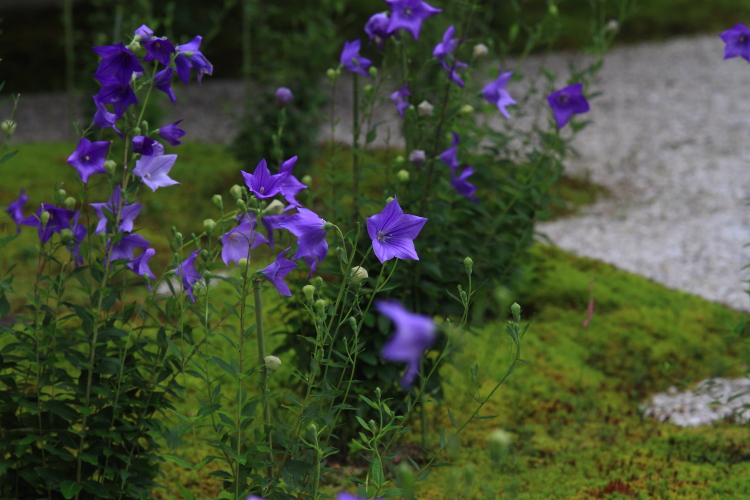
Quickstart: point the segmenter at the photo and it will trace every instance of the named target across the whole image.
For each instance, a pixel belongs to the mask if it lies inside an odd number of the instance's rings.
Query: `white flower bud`
[[[0,126],[0,130],[1,128],[2,132],[9,136],[13,135],[16,129],[16,122],[12,120],[4,120]]]
[[[246,268],[248,264],[248,259],[246,258],[241,258],[240,260],[239,258],[238,264],[242,269]]]
[[[459,113],[463,116],[469,116],[473,114],[474,110],[473,106],[466,104],[460,108]]]
[[[281,201],[277,200],[273,200],[268,206],[265,210],[266,215],[279,215],[283,213],[284,209],[284,205]]]
[[[409,157],[409,161],[417,165],[420,165],[426,162],[426,156],[425,151],[421,150],[416,150],[412,151]]]
[[[613,19],[610,19],[605,26],[605,31],[610,32],[615,32],[619,30],[619,24],[617,20]]]
[[[266,356],[264,359],[266,368],[269,372],[273,372],[277,370],[281,366],[282,362],[278,357],[274,356]]]
[[[501,429],[496,429],[489,434],[489,445],[491,457],[494,461],[500,461],[506,456],[509,448],[512,443],[512,435]]]
[[[351,268],[350,275],[352,283],[356,283],[368,278],[369,276],[367,271],[365,268],[358,266]]]
[[[417,107],[418,112],[419,116],[424,117],[432,116],[434,108],[435,107],[425,100],[420,103]]]
[[[386,200],[386,204],[388,204],[394,200],[394,198],[392,197],[388,197]]]
[[[311,285],[308,284],[303,287],[303,292],[305,296],[308,301],[312,301],[314,297],[315,289],[316,291],[315,286]]]
[[[312,177],[310,175],[306,175],[302,177],[301,182],[308,187],[312,185],[313,181]]]
[[[410,173],[406,170],[402,169],[397,172],[396,176],[399,181],[403,183],[408,182],[410,178]]]
[[[64,200],[64,204],[68,210],[74,210],[75,206],[76,206],[76,202],[75,198],[71,197],[69,197]]]
[[[475,45],[473,49],[473,58],[478,60],[483,58],[487,56],[488,54],[488,49],[487,45],[481,43],[476,45]]]

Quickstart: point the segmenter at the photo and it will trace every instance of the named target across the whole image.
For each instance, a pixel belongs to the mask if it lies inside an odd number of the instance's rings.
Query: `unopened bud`
[[[275,102],[277,106],[281,107],[285,107],[293,99],[293,95],[290,89],[285,87],[281,87],[276,90],[275,95]]]
[[[64,204],[67,209],[70,210],[74,210],[75,206],[76,206],[76,202],[75,198],[71,197],[69,197],[64,200]]]
[[[473,261],[470,257],[466,257],[463,262],[464,265],[468,274],[471,275],[473,267]]]
[[[204,261],[208,261],[208,260],[210,256],[209,252],[205,249],[202,249],[199,254]]]
[[[397,165],[403,164],[405,160],[405,159],[402,155],[398,155],[394,160]]]
[[[47,211],[43,211],[40,217],[40,218],[42,225],[42,226],[46,226],[49,221],[50,217],[50,213]]]
[[[606,23],[605,27],[605,31],[610,32],[615,32],[619,30],[619,24],[617,20],[613,19],[611,19]]]
[[[371,431],[372,429],[372,432],[376,432],[377,428],[377,425],[375,421],[371,419],[368,423],[370,428]]]
[[[132,52],[136,52],[140,50],[141,49],[141,45],[138,40],[134,39],[126,48]]]
[[[338,76],[337,71],[331,68],[329,68],[326,72],[327,77],[331,80],[334,81],[336,80]]]
[[[146,120],[142,120],[144,121],[141,121],[141,127],[144,131],[146,136],[147,135],[148,135],[149,124],[148,123]]]
[[[134,136],[138,136],[142,135],[142,131],[140,127],[135,127],[133,130],[133,134]]]
[[[335,251],[336,251],[337,256],[338,260],[344,264],[348,264],[348,258],[343,248],[339,247],[337,247]]]
[[[518,303],[514,302],[511,306],[511,312],[516,323],[520,322],[521,307]]]
[[[212,200],[213,204],[219,209],[222,210],[223,208],[223,199],[221,195],[217,194],[213,195]]]
[[[313,435],[317,435],[317,426],[314,424],[316,423],[311,423],[309,427],[308,428],[311,432]]]
[[[207,282],[211,279],[213,275],[212,274],[209,270],[204,270],[204,271],[202,274],[203,277],[206,282]]]
[[[481,43],[476,45],[475,45],[473,49],[473,58],[478,60],[483,58],[487,56],[488,54],[488,49],[487,45]]]
[[[268,206],[264,212],[268,215],[279,215],[283,213],[284,209],[284,205],[281,201],[277,200],[273,200]]]
[[[247,211],[247,207],[245,202],[241,199],[237,199],[236,202],[237,207],[244,213],[248,212]]]
[[[394,199],[393,197],[388,197],[386,200],[386,204],[387,204],[391,203]]]
[[[317,290],[321,290],[323,286],[324,282],[322,278],[323,277],[318,276],[315,280],[315,286]]]
[[[490,433],[488,441],[489,441],[489,449],[492,460],[496,462],[502,461],[507,455],[509,448],[512,443],[512,435],[501,429],[496,429]]]
[[[16,129],[16,122],[12,120],[4,120],[0,126],[0,130],[1,128],[2,132],[9,136],[13,135]]]
[[[367,271],[365,268],[358,266],[351,268],[350,274],[350,278],[353,283],[356,283],[368,278],[369,276]]]
[[[243,192],[242,187],[236,184],[230,188],[230,194],[237,200],[242,198]]]
[[[334,226],[331,222],[325,221],[323,225],[323,229],[325,230],[329,230],[333,228]]]
[[[208,234],[212,233],[216,226],[216,222],[212,219],[207,219],[203,221],[203,225],[204,229]]]
[[[376,78],[378,74],[378,70],[375,66],[371,66],[368,71],[370,76],[373,78]]]
[[[325,315],[325,311],[327,306],[327,301],[323,299],[318,299],[315,304],[317,312],[321,316]]]
[[[312,285],[305,285],[302,289],[304,295],[307,301],[312,301],[314,297],[315,289],[316,288]]]
[[[280,367],[282,363],[278,357],[274,356],[266,356],[264,359],[267,371],[272,372],[276,371]]]
[[[558,10],[557,6],[553,4],[552,3],[549,7],[549,14],[553,16],[557,16],[559,11]]]
[[[308,187],[312,185],[313,181],[312,177],[310,175],[306,175],[302,177],[301,182]]]
[[[419,116],[424,117],[428,117],[433,115],[434,106],[425,100],[420,103],[417,107],[418,112]]]
[[[470,104],[466,104],[460,108],[459,113],[463,116],[469,116],[473,114],[474,112],[474,108]]]
[[[60,235],[61,241],[66,244],[73,240],[73,233],[71,229],[66,228],[61,230]]]
[[[117,165],[115,161],[111,160],[107,160],[106,162],[105,160],[104,166],[105,170],[111,175],[113,175],[116,169]]]
[[[364,94],[369,94],[373,92],[374,91],[374,87],[370,84],[364,86],[363,91],[366,93]]]
[[[425,163],[426,159],[426,155],[424,150],[414,150],[410,153],[409,160],[410,162],[416,165],[421,165]]]
[[[356,319],[354,317],[350,316],[348,320],[353,331],[356,332],[358,331],[358,327]]]
[[[239,258],[238,264],[242,269],[246,268],[248,264],[248,259],[246,258],[241,258],[240,260]]]
[[[58,199],[63,199],[65,198],[67,193],[66,192],[64,189],[59,189],[57,192]]]
[[[397,172],[396,176],[399,181],[404,183],[409,181],[410,177],[409,171],[402,169]]]

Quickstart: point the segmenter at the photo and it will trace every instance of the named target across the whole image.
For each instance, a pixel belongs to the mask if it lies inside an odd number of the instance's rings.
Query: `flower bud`
[[[275,95],[275,102],[277,106],[281,107],[285,107],[294,97],[290,89],[285,87],[281,87],[276,90]]]
[[[76,202],[75,198],[71,197],[69,197],[64,200],[64,204],[67,209],[70,210],[74,210],[75,206],[76,206]]]
[[[473,114],[474,112],[474,108],[470,104],[466,104],[460,108],[459,113],[463,116],[469,116]]]
[[[416,480],[416,477],[413,469],[406,461],[402,461],[397,467],[396,471],[399,482],[402,486],[405,491],[409,492],[413,492]]]
[[[484,44],[480,43],[480,44],[475,45],[473,49],[473,58],[478,60],[483,58],[487,56],[488,54],[488,47]]]
[[[212,200],[213,204],[219,209],[222,210],[223,208],[223,199],[221,195],[217,194],[213,195]]]
[[[136,37],[126,48],[132,52],[134,53],[140,50],[141,49],[141,45],[138,40],[141,37]]]
[[[374,66],[370,66],[369,71],[368,69],[369,74],[372,78],[376,78],[378,74],[378,71],[376,67]]]
[[[375,392],[377,400],[380,400],[381,398],[382,392],[380,388],[378,387],[376,387]]]
[[[321,290],[322,288],[324,283],[322,277],[318,276],[315,280],[315,286],[317,290]]]
[[[558,10],[557,6],[553,4],[550,4],[548,11],[551,16],[557,16],[559,11]]]
[[[43,211],[40,217],[41,222],[43,227],[46,226],[49,221],[50,217],[50,213],[47,211]]]
[[[246,268],[248,264],[248,259],[246,258],[241,258],[240,260],[239,258],[238,264],[242,269]]]
[[[140,127],[135,127],[133,130],[133,135],[136,136],[142,135],[142,132]]]
[[[265,210],[266,215],[279,215],[283,213],[284,209],[284,205],[281,201],[277,200],[273,200],[268,206]]]
[[[348,320],[353,331],[356,332],[358,331],[358,327],[356,319],[352,316],[350,316]]]
[[[421,150],[413,150],[408,158],[410,162],[416,165],[420,165],[424,164],[426,160],[426,156],[425,151]]]
[[[392,197],[388,197],[386,200],[386,204],[388,204],[394,200],[394,198]]]
[[[204,270],[204,272],[202,274],[203,277],[206,282],[210,281],[213,275],[212,274],[209,270]],[[207,254],[207,251],[206,252]]]
[[[315,289],[316,288],[312,285],[307,284],[309,285],[305,285],[302,289],[303,293],[304,294],[307,301],[312,301],[314,297]]]
[[[514,302],[511,306],[511,312],[516,323],[519,323],[520,321],[521,306],[518,303]]]
[[[402,155],[398,155],[394,160],[397,165],[400,165],[404,163],[405,159]]]
[[[9,136],[13,135],[16,129],[16,122],[12,120],[4,120],[0,126],[0,130],[1,128],[2,132]]]
[[[216,222],[212,219],[207,219],[203,221],[203,226],[206,233],[211,234],[215,228],[216,226]]]
[[[146,120],[142,120],[141,123],[141,128],[144,130],[145,134],[143,135],[148,135],[149,124],[148,123]]]
[[[243,212],[246,213],[247,211],[247,207],[245,202],[241,199],[237,199],[236,202],[237,207]]]
[[[115,161],[111,160],[107,160],[106,162],[105,160],[104,166],[105,170],[111,175],[115,174],[115,170],[117,165]]]
[[[59,189],[57,192],[57,196],[59,200],[65,199],[65,198],[67,194],[65,190],[63,189]]]
[[[310,175],[306,175],[302,177],[301,182],[308,187],[312,185],[313,181],[312,177]]]
[[[350,278],[353,283],[356,283],[368,278],[369,276],[367,271],[364,267],[356,266],[351,269],[350,274]]]
[[[343,248],[339,247],[337,247],[335,251],[336,251],[337,256],[338,260],[344,264],[348,264],[348,258]]]
[[[473,267],[473,259],[467,256],[464,260],[463,263],[468,274],[471,275]]]
[[[282,363],[278,357],[269,355],[264,358],[265,364],[267,371],[272,372],[276,371],[280,367]]]
[[[242,198],[243,192],[242,187],[236,184],[230,188],[230,193],[234,198],[234,199],[238,200]]]
[[[66,228],[61,230],[60,235],[61,241],[66,244],[73,240],[73,233],[71,229]]]
[[[604,28],[606,32],[617,32],[619,29],[619,24],[617,20],[613,19],[611,19],[606,23],[605,28]]]
[[[309,427],[308,428],[311,432],[313,435],[317,435],[317,426],[314,424],[316,423],[311,423]]]
[[[174,226],[171,226],[171,231],[174,237],[175,236],[179,233],[178,232],[176,226],[172,225]]]
[[[323,227],[324,230],[329,230],[333,228],[334,226],[331,222],[325,221]]]
[[[376,433],[377,425],[375,421],[371,419],[368,423],[369,426],[371,431]]]
[[[396,176],[399,181],[403,183],[404,183],[408,182],[410,178],[410,173],[406,170],[402,169],[397,172]]]
[[[205,249],[202,249],[199,254],[204,261],[208,261],[208,260],[210,256],[209,252]]]
[[[323,299],[319,299],[315,302],[315,306],[317,311],[320,316],[324,316],[327,305],[327,301]]]
[[[423,117],[427,117],[432,116],[433,112],[434,106],[429,103],[428,101],[424,100],[417,107],[418,112],[419,116]]]
[[[493,461],[498,462],[504,459],[507,455],[510,446],[512,442],[512,435],[501,429],[496,429],[490,433],[488,441],[489,443],[490,454]]]
[[[336,80],[338,76],[337,71],[331,68],[329,68],[326,72],[327,77],[331,80],[334,81]]]

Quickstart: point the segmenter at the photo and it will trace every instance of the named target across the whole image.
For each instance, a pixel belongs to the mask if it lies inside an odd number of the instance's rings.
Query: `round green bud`
[[[511,306],[511,312],[514,318],[514,319],[517,323],[520,322],[521,307],[518,303],[514,302]]]
[[[318,299],[315,303],[316,311],[317,309],[318,314],[322,316],[325,315],[325,311],[327,306],[327,301],[323,299]]]
[[[141,49],[141,45],[139,42],[140,37],[138,36],[134,38],[134,39],[126,48],[132,52],[136,52],[140,50]]]
[[[397,172],[396,176],[399,181],[404,183],[408,182],[410,178],[410,173],[406,170],[402,169]]]
[[[115,174],[116,167],[117,165],[115,161],[111,160],[107,160],[106,162],[105,160],[104,166],[105,170],[111,175]]]
[[[204,273],[203,271],[202,275],[205,281],[210,281],[213,275],[212,274],[209,270],[204,270]]]
[[[328,230],[332,229],[334,226],[331,222],[325,221],[323,227],[323,229]]]
[[[1,128],[2,132],[9,136],[13,135],[16,129],[16,122],[12,120],[4,120],[0,125],[0,130]]]
[[[243,212],[247,212],[247,206],[243,199],[237,199],[236,202],[237,207]]]
[[[57,195],[59,199],[63,199],[65,198],[67,193],[66,192],[64,189],[60,189],[57,191]]]
[[[470,276],[473,268],[473,261],[470,257],[466,257],[463,262],[464,265]]]
[[[223,208],[223,199],[221,195],[220,194],[217,194],[213,195],[212,200],[213,204],[220,210],[224,209]]]
[[[354,317],[350,316],[348,320],[353,331],[356,332],[358,331],[358,327],[356,319]]]
[[[140,127],[135,127],[133,130],[133,134],[136,136],[138,136],[142,134]]]
[[[66,228],[61,230],[60,235],[61,241],[66,244],[73,240],[73,233],[71,229]]]
[[[552,3],[549,7],[549,14],[553,16],[557,16],[559,12],[557,6],[553,4]]]
[[[305,285],[302,289],[304,294],[307,301],[312,301],[314,297],[315,289],[316,288],[312,285],[307,284],[309,285]]]
[[[75,198],[71,197],[69,197],[64,200],[64,204],[67,209],[70,210],[74,210],[75,206],[76,206],[76,202]]]
[[[371,66],[368,71],[370,75],[372,78],[376,78],[378,74],[378,70],[375,66]]]
[[[141,121],[141,128],[147,132],[145,133],[147,133],[149,126],[148,122],[146,120],[142,120],[144,121]]]
[[[323,286],[324,282],[322,278],[323,277],[318,276],[315,280],[315,286],[317,290],[321,290]]]
[[[309,175],[304,175],[301,180],[302,184],[303,184],[309,187],[312,185],[313,181],[312,177]]]
[[[374,87],[370,84],[364,86],[363,91],[366,93],[364,94],[369,94],[373,92],[374,91]]]
[[[337,77],[338,76],[336,70],[332,69],[334,68],[329,68],[326,72],[327,77],[331,80],[335,80]]]
[[[399,165],[404,163],[405,160],[404,156],[400,155],[398,155],[395,159],[395,163]]]
[[[50,217],[50,213],[47,211],[43,211],[40,217],[40,218],[42,225],[42,226],[46,226],[49,221]]]
[[[388,204],[393,201],[394,198],[392,197],[388,197],[386,200],[386,204]]]
[[[236,184],[230,188],[230,194],[237,200],[241,199],[243,195],[243,191],[241,186],[240,186]]]
[[[240,260],[239,258],[238,264],[240,267],[244,269],[245,268],[248,266],[248,259],[246,258],[241,258]]]
[[[357,283],[369,277],[367,270],[365,268],[358,266],[351,268],[350,274],[350,278],[353,283]]]
[[[208,260],[210,256],[209,252],[205,249],[202,249],[199,254],[204,261],[206,261]]]
[[[370,427],[370,428],[374,433],[375,431],[376,433],[377,425],[375,421],[371,419],[368,423]]]
[[[175,235],[175,240],[181,243],[183,241],[183,237],[182,233],[178,232],[176,232]]]
[[[205,231],[210,234],[212,233],[216,226],[216,222],[212,219],[207,219],[203,221],[203,226]]]
[[[282,363],[278,357],[274,356],[266,356],[264,359],[267,371],[272,372],[276,371],[280,367]]]
[[[463,116],[469,116],[473,114],[474,112],[474,108],[470,104],[466,104],[460,108],[459,113]]]
[[[264,212],[268,215],[281,215],[285,209],[284,205],[281,201],[277,200],[273,200],[267,207]]]

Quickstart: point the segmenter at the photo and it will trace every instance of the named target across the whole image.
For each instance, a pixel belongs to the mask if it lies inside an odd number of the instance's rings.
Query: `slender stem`
[[[357,218],[357,209],[359,189],[359,159],[358,155],[359,145],[359,91],[358,74],[354,72],[353,77],[353,126],[352,131],[353,135],[352,148],[352,170],[353,180],[352,185],[353,207],[353,221],[356,222]]]
[[[262,279],[253,279],[253,288],[255,303],[256,325],[256,331],[258,347],[259,364],[261,365],[259,372],[261,388],[263,392],[263,414],[261,423],[264,429],[267,434],[268,446],[271,451],[269,454],[269,462],[268,473],[269,481],[273,476],[273,468],[272,463],[273,457],[272,438],[270,424],[270,407],[268,399],[267,378],[267,370],[265,364],[265,344],[262,313],[263,315],[263,308],[261,290]]]

